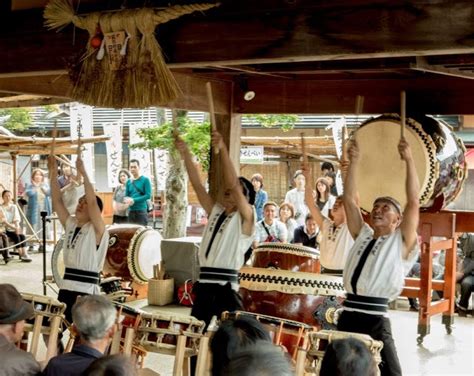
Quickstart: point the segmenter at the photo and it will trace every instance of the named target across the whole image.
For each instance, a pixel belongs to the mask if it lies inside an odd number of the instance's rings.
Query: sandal
[[[32,262],[32,259],[30,257],[26,256],[21,256],[20,258],[21,262]]]

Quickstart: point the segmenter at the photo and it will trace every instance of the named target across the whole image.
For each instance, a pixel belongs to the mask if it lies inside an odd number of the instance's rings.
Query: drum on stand
[[[109,244],[104,263],[103,272],[107,282],[113,284],[112,291],[116,292],[116,279],[106,277],[118,277],[130,284],[133,291],[133,295],[135,299],[146,298],[147,294],[147,280],[153,277],[153,265],[161,263],[161,236],[157,231],[150,228],[131,224],[124,224],[122,225],[113,225],[106,227],[109,234]],[[63,278],[65,269],[62,251],[63,249],[63,239],[60,239],[56,245],[52,255],[52,272],[56,283],[61,282]],[[109,287],[104,286],[103,290],[108,291]]]
[[[250,262],[251,266],[261,268],[265,268],[287,270],[295,272],[301,272],[320,273],[321,268],[319,258],[319,251],[313,248],[304,246],[285,243],[261,243],[257,248],[253,250]]]
[[[467,166],[464,155],[465,148],[462,142],[451,130],[447,124],[427,116],[419,116],[415,118],[406,118],[405,138],[410,145],[420,183],[420,203],[422,207],[431,211],[438,211],[456,199],[462,188],[467,172]],[[406,203],[405,183],[406,169],[405,164],[400,158],[398,151],[398,145],[400,137],[400,118],[396,115],[384,115],[364,122],[353,135],[357,140],[360,152],[360,166],[356,175],[356,181],[360,194],[360,207],[369,213],[372,209],[373,203],[376,198],[382,196],[391,196],[398,200],[403,208]]]
[[[258,268],[245,267],[240,270],[239,277],[240,288],[239,293],[242,298],[244,307],[246,311],[287,319],[303,323],[322,329],[335,329],[338,315],[342,307],[341,304],[345,295],[342,277],[312,273],[296,272]]]

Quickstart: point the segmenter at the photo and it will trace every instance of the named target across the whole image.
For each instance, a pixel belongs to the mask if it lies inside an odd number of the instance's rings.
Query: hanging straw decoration
[[[47,5],[44,12],[45,24],[49,29],[61,29],[72,23],[77,27],[85,30],[90,34],[84,53],[77,62],[69,67],[70,77],[73,83],[72,98],[85,104],[102,107],[121,108],[140,108],[163,105],[176,99],[180,92],[173,75],[165,63],[161,49],[154,35],[156,26],[196,11],[204,11],[220,5],[214,4],[175,5],[159,11],[151,8],[129,9],[101,13],[96,12],[85,15],[75,15],[71,0],[51,0]]]

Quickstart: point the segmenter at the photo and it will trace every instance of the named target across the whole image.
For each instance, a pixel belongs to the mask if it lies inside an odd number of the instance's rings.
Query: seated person
[[[116,329],[116,318],[117,312],[115,307],[109,300],[102,296],[98,295],[89,295],[78,298],[72,309],[73,328],[80,337],[80,343],[75,345],[72,352],[59,355],[51,359],[44,371],[44,376],[78,376],[89,367],[93,361],[103,356],[109,345]]]
[[[264,215],[264,219],[256,223],[256,234],[255,239],[253,243],[254,248],[257,247],[259,243],[268,242],[281,242],[286,243],[288,235],[286,226],[281,221],[276,218],[276,214],[278,207],[275,202],[270,201],[265,204],[263,209]]]
[[[223,321],[214,335],[210,344],[210,348],[212,353],[212,376],[227,375],[223,371],[230,361],[239,350],[258,341],[265,341],[271,343],[271,339],[269,334],[259,321],[251,317],[245,316],[240,317]]]
[[[234,355],[221,375],[232,376],[290,376],[294,375],[289,359],[281,348],[269,342],[258,341],[254,344],[244,347]]]
[[[84,371],[83,376],[134,376],[139,375],[136,368],[129,357],[127,357],[121,354],[115,354],[102,357],[93,361],[89,367]]]
[[[317,237],[317,226],[316,222],[311,214],[307,214],[305,220],[305,224],[300,226],[295,229],[294,234],[293,243],[298,245],[302,245],[314,248],[318,248]]]
[[[457,281],[461,286],[461,294],[460,299],[457,305],[458,315],[464,317],[467,315],[469,307],[469,301],[471,297],[471,293],[473,292],[474,280],[474,233],[465,233],[460,238],[460,247],[464,256],[461,267],[457,273]]]
[[[9,284],[0,284],[0,357],[1,361],[0,366],[0,375],[10,376],[19,375],[39,375],[41,370],[39,365],[32,355],[16,347],[16,343],[22,339],[24,331],[25,320],[31,318],[34,314],[33,306],[25,301],[13,285]]]
[[[378,376],[378,370],[373,357],[363,342],[354,338],[345,338],[347,339],[336,340],[329,344],[326,348],[325,354],[323,358],[319,375],[322,376],[350,376],[354,375],[361,376]]]

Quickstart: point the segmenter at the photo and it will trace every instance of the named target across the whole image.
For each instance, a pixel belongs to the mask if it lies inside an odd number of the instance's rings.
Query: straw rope
[[[71,0],[51,0],[47,5],[44,12],[45,26],[50,29],[61,29],[71,23],[79,28],[87,30],[89,37],[85,52],[79,61],[79,70],[75,64],[70,73],[74,86],[70,97],[83,103],[96,106],[117,108],[132,107],[140,108],[169,103],[177,98],[180,92],[177,82],[166,64],[160,47],[154,35],[156,26],[197,11],[205,11],[221,4],[212,4],[175,5],[162,10],[156,10],[152,8],[128,9],[102,13],[96,12],[85,15],[75,15]],[[101,33],[124,31],[129,38],[127,44],[127,52],[123,57],[120,67],[117,71],[110,68],[110,58],[107,53],[100,59],[98,55],[101,49],[91,47],[91,41],[98,33],[98,25]]]

